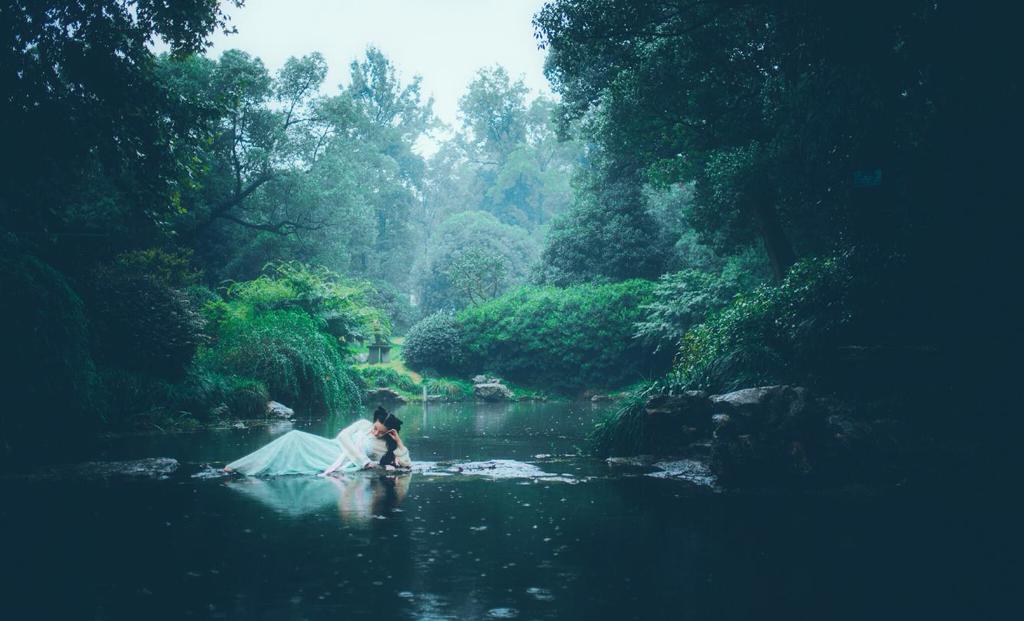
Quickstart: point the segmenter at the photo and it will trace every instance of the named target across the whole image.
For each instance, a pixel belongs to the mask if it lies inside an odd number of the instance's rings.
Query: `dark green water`
[[[1012,586],[1011,570],[1020,566],[997,540],[983,494],[917,491],[798,493],[770,492],[726,493],[683,480],[646,476],[643,469],[624,469],[586,458],[566,457],[603,411],[586,404],[518,404],[494,406],[457,405],[402,408],[407,442],[420,465],[414,474],[397,476],[363,473],[338,481],[299,477],[265,480],[196,477],[205,462],[221,464],[257,448],[287,428],[213,431],[184,435],[128,437],[87,445],[88,459],[109,461],[171,456],[182,465],[166,478],[119,479],[62,475],[58,467],[47,476],[5,476],[0,483],[5,576],[0,607],[7,619],[662,619],[858,619],[987,618]],[[480,473],[451,472],[449,463],[495,459],[520,462]],[[297,423],[294,427],[328,435],[344,421]]]

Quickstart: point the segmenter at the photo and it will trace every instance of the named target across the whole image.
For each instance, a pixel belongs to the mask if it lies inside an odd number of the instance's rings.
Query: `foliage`
[[[619,173],[607,171],[590,175],[577,191],[576,201],[568,213],[554,222],[548,234],[535,280],[540,283],[561,286],[590,282],[620,281],[631,278],[653,279],[662,273],[671,242],[648,210],[639,183],[626,177],[612,181],[605,178]]]
[[[367,300],[372,290],[366,285],[351,282],[321,266],[311,266],[295,262],[268,263],[261,276],[255,279],[231,284],[227,289],[227,297],[239,309],[256,314],[275,309],[298,309],[323,323],[326,329],[344,343],[350,343],[356,338],[367,338],[375,327],[380,326],[386,333],[391,329],[387,319],[380,310],[368,305]]]
[[[54,233],[97,233],[107,226],[121,234],[151,233],[157,222],[174,211],[179,178],[193,172],[194,141],[190,140],[194,110],[185,114],[158,84],[150,42],[156,37],[163,39],[177,56],[202,50],[210,33],[224,28],[227,20],[220,3],[212,0],[184,0],[173,4],[151,0],[98,0],[86,3],[70,3],[47,0],[16,0],[5,3],[0,28],[0,66],[6,68],[0,80],[0,132],[19,149],[5,151],[1,165],[7,181],[0,186],[0,226],[19,231],[47,231],[46,240],[68,242]]]
[[[404,341],[402,353],[405,363],[412,369],[445,372],[460,370],[463,366],[464,347],[459,325],[453,313],[448,311],[439,311],[420,321],[411,328]]]
[[[195,270],[192,264],[192,252],[186,249],[174,248],[170,249],[154,248],[130,251],[121,254],[116,259],[119,266],[129,272],[139,274],[146,274],[171,287],[178,288],[183,288],[197,285],[201,278],[201,274]]]
[[[183,211],[172,225],[192,243],[203,266],[218,279],[252,279],[268,258],[314,262],[351,275],[408,287],[408,267],[413,255],[412,212],[426,163],[411,147],[434,123],[430,101],[422,98],[418,76],[403,84],[389,58],[372,46],[350,66],[350,84],[328,98],[320,93],[328,69],[324,57],[317,53],[291,59],[274,75],[259,60],[237,50],[227,50],[219,59],[162,57],[159,67],[164,85],[192,106],[211,105],[215,113],[201,124],[203,172],[182,194]]]
[[[140,253],[123,256],[113,263],[102,265],[96,268],[90,278],[88,306],[94,329],[95,349],[99,358],[107,364],[113,364],[162,378],[180,378],[204,338],[205,321],[182,291],[171,286],[158,276],[160,271],[142,271],[146,264],[140,261]]]
[[[658,388],[656,383],[651,383],[632,392],[620,402],[614,413],[608,418],[597,423],[588,437],[589,450],[594,454],[603,457],[641,454],[652,449],[647,443],[644,406],[651,393]]]
[[[426,389],[428,395],[440,397],[444,401],[460,401],[473,398],[474,394],[473,385],[468,381],[451,378],[441,377],[443,378],[429,378],[424,381]]]
[[[462,212],[449,217],[439,227],[433,239],[423,268],[426,272],[422,279],[422,306],[425,313],[446,309],[458,309],[472,302],[505,291],[508,286],[525,281],[529,266],[537,255],[536,244],[522,228],[502,223],[489,214],[481,212]]]
[[[586,388],[618,387],[662,371],[667,367],[668,356],[655,354],[652,348],[633,338],[633,324],[644,317],[642,307],[653,299],[654,284],[648,281],[632,280],[620,283],[603,285],[584,285],[562,289],[551,287],[522,287],[492,301],[460,312],[456,318],[461,344],[462,360],[449,360],[449,366],[463,369],[467,373],[487,371],[530,386],[567,390]]]
[[[392,331],[399,334],[404,334],[415,321],[417,311],[411,304],[409,294],[402,291],[386,280],[378,280],[370,283],[365,292],[366,303],[372,308],[379,309],[386,320],[380,323],[384,326],[391,326]]]
[[[927,161],[931,140],[921,138],[934,131],[935,99],[945,86],[937,60],[942,58],[940,29],[955,24],[959,9],[921,2],[875,3],[870,10],[836,3],[804,3],[797,6],[768,2],[736,4],[722,1],[687,3],[659,0],[558,0],[546,4],[534,21],[539,38],[550,53],[546,73],[562,99],[562,120],[583,119],[587,132],[612,160],[641,171],[657,185],[695,181],[696,195],[690,221],[705,242],[725,254],[760,240],[779,278],[794,260],[794,251],[828,252],[834,243],[849,243],[850,235],[875,234],[882,226],[897,231],[905,225],[906,203],[896,198],[908,190],[927,191],[906,164],[910,160]],[[885,202],[867,214],[857,208],[851,176],[860,167],[887,170]],[[850,225],[869,216],[874,224],[863,230]],[[941,70],[959,72],[970,65],[952,63]]]
[[[509,268],[505,258],[491,249],[472,247],[462,251],[458,251],[454,254],[445,274],[453,290],[473,305],[495,297],[505,289]]]
[[[854,285],[846,257],[828,257],[820,259],[805,259],[798,262],[784,280],[776,285],[762,285],[748,293],[737,295],[730,304],[687,332],[683,339],[674,368],[666,379],[669,385],[687,388],[726,391],[746,386],[789,382],[812,383],[834,365],[837,347],[852,335]]]
[[[413,378],[406,374],[401,373],[394,368],[374,365],[355,367],[355,374],[366,388],[373,388],[390,387],[408,393],[415,393],[420,389]]]
[[[336,340],[322,330],[322,325],[306,313],[296,309],[280,309],[245,315],[230,315],[221,323],[216,344],[201,351],[197,357],[197,366],[213,372],[255,379],[265,384],[272,398],[310,413],[333,413],[349,410],[359,404],[359,391]]]
[[[0,450],[8,448],[23,434],[44,429],[49,433],[86,429],[96,425],[96,385],[95,368],[90,353],[90,341],[84,304],[60,273],[14,244],[6,237],[0,237],[0,314],[4,318],[0,326],[6,357],[11,364],[5,365],[4,383],[12,388],[5,395],[7,403],[0,414]]]
[[[555,102],[543,97],[527,101],[529,90],[521,80],[513,80],[502,66],[493,66],[479,71],[460,99],[459,109],[462,126],[453,138],[445,142],[430,162],[425,205],[439,220],[453,213],[467,210],[480,210],[492,214],[501,222],[532,230],[544,224],[567,207],[571,197],[570,176],[581,157],[580,144],[572,140],[559,140],[552,117]]]
[[[689,269],[661,276],[654,291],[654,301],[643,307],[647,312],[645,319],[637,324],[636,336],[657,347],[676,352],[684,335],[690,327],[703,321],[708,313],[724,306],[738,293],[752,288],[768,275],[763,273],[758,279],[758,269],[750,264],[749,255],[730,258],[723,269],[718,273]]]

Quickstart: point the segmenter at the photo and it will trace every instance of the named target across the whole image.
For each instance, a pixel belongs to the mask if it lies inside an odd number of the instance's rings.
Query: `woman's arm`
[[[343,451],[336,461],[330,466],[322,472],[321,472],[319,476],[327,476],[338,469],[344,463],[347,458],[347,454]]]
[[[407,468],[411,468],[412,464],[408,448],[404,444],[396,430],[392,430],[387,433],[388,435],[395,440],[398,445],[394,452],[395,462],[396,467]]]
[[[335,462],[321,474],[324,476],[328,475],[342,466],[346,459],[360,467],[364,467],[371,462],[364,453],[360,451],[355,440],[355,435],[361,431],[365,432],[366,428],[365,421],[359,420],[344,429],[338,434],[337,438],[342,449],[341,454]]]

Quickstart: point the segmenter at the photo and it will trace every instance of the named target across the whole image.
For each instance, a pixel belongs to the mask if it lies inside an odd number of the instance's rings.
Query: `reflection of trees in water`
[[[400,504],[407,494],[412,475],[408,473],[384,473],[373,471],[347,474],[336,477],[321,477],[287,476],[268,478],[249,477],[230,481],[226,483],[229,488],[257,501],[274,511],[292,517],[300,517],[319,512],[336,504],[340,517],[347,522],[366,522],[380,515],[385,515]]]

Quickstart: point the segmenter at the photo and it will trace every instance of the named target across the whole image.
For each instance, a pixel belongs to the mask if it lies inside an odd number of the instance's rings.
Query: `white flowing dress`
[[[227,469],[250,476],[276,476],[280,475],[319,474],[342,458],[342,462],[336,471],[349,472],[358,470],[368,463],[376,464],[387,451],[386,441],[371,435],[372,422],[362,419],[346,427],[332,439],[296,430],[292,430],[257,450],[226,465]],[[397,467],[410,468],[411,462],[407,447],[401,446],[395,450],[395,463]]]

